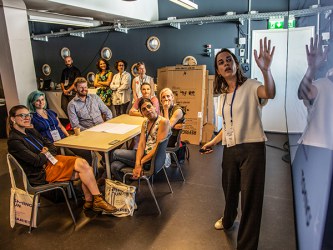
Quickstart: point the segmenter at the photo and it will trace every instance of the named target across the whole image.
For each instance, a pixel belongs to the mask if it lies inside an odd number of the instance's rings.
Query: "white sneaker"
[[[217,221],[216,222],[214,226],[216,230],[223,230],[224,229],[223,222],[222,224],[223,217],[222,217]]]

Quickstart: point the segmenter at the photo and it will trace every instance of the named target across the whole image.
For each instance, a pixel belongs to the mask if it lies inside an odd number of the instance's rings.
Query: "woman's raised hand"
[[[318,36],[319,35],[315,36],[315,39],[311,38],[310,43],[310,48],[307,44],[306,47],[306,51],[307,57],[308,67],[314,69],[318,68],[326,59],[328,52],[328,47],[327,45],[323,51],[322,47],[321,44],[322,44],[321,40],[322,39],[318,40]]]
[[[275,47],[274,45],[272,49],[271,46],[271,40],[268,40],[267,42],[267,37],[264,38],[264,44],[261,38],[260,41],[260,51],[259,56],[257,50],[254,50],[254,54],[255,60],[259,68],[263,71],[268,71],[270,68],[272,61],[275,49]]]

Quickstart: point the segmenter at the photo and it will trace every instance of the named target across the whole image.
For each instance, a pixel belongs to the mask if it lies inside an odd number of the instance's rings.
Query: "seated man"
[[[142,125],[139,143],[137,150],[132,150],[118,149],[114,151],[113,159],[115,160],[111,164],[111,171],[114,176],[116,180],[122,181],[123,174],[121,171],[122,168],[127,167],[133,167],[133,178],[135,179],[140,177],[143,169],[148,170],[150,166],[150,162],[156,150],[157,146],[159,142],[167,137],[169,133],[170,129],[169,121],[161,116],[157,115],[156,109],[150,99],[142,98],[139,103],[139,109],[143,116],[147,118]]]
[[[151,100],[156,110],[158,116],[160,114],[159,107],[159,102],[156,96],[152,96],[151,93],[151,87],[150,83],[144,82],[141,86],[140,88],[142,95],[143,96],[135,100],[132,107],[129,112],[129,115],[134,116],[142,116],[142,115],[138,108],[138,105],[141,99],[146,98]]]
[[[182,107],[174,103],[174,96],[172,91],[168,88],[165,88],[160,91],[160,101],[162,105],[161,115],[170,121],[170,125],[172,129],[172,134],[169,139],[168,146],[169,147],[175,147],[176,141],[177,143],[177,138],[179,133],[183,127],[183,123],[185,122],[185,117],[184,119],[185,112],[182,108]]]
[[[103,102],[100,97],[94,94],[88,94],[88,90],[87,83],[86,79],[83,77],[79,77],[75,79],[74,84],[77,92],[76,96],[72,99],[68,105],[68,114],[70,122],[73,128],[79,127],[82,131],[104,122],[103,115],[107,121],[112,118],[112,114],[110,110]]]

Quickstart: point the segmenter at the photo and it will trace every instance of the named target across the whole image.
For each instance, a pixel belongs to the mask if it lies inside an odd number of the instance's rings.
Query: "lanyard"
[[[233,115],[232,110],[233,104],[235,97],[238,86],[238,82],[236,85],[236,87],[233,93],[232,100],[230,106],[230,112],[231,120],[230,118],[231,124],[231,128],[233,125]],[[222,110],[222,114],[224,129],[226,129],[226,125],[224,113],[224,107],[226,102],[227,96],[227,95],[226,93],[224,100]]]
[[[39,116],[42,120],[43,123],[46,123],[46,126],[50,129],[48,130],[52,130],[51,126],[53,126],[55,131],[56,129],[57,131],[57,128],[53,119],[51,115],[46,111],[48,115],[48,117],[52,123],[49,122],[48,119],[46,119],[43,117],[37,112],[36,111],[37,116]]]
[[[147,82],[147,75],[145,75],[142,79],[139,75],[139,80],[140,86],[145,82]]]
[[[24,139],[37,149],[39,151],[41,151],[43,149],[43,145],[36,139],[32,136],[30,135],[32,139],[34,139],[35,142],[37,142],[37,145],[38,143],[40,147],[41,145],[41,149],[36,146],[36,144],[32,142],[29,138],[25,137]]]
[[[157,117],[152,125],[149,130],[147,134],[146,135],[146,142],[147,142],[149,135],[156,122],[158,118],[159,117]],[[148,121],[147,123],[147,129],[148,127]]]

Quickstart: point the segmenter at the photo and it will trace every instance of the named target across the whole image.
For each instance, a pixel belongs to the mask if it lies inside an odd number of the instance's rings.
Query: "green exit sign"
[[[283,29],[284,27],[284,18],[282,17],[280,18],[270,18],[268,24],[268,29]]]
[[[288,28],[295,28],[296,27],[296,23],[295,18],[294,16],[289,16],[288,23]]]

